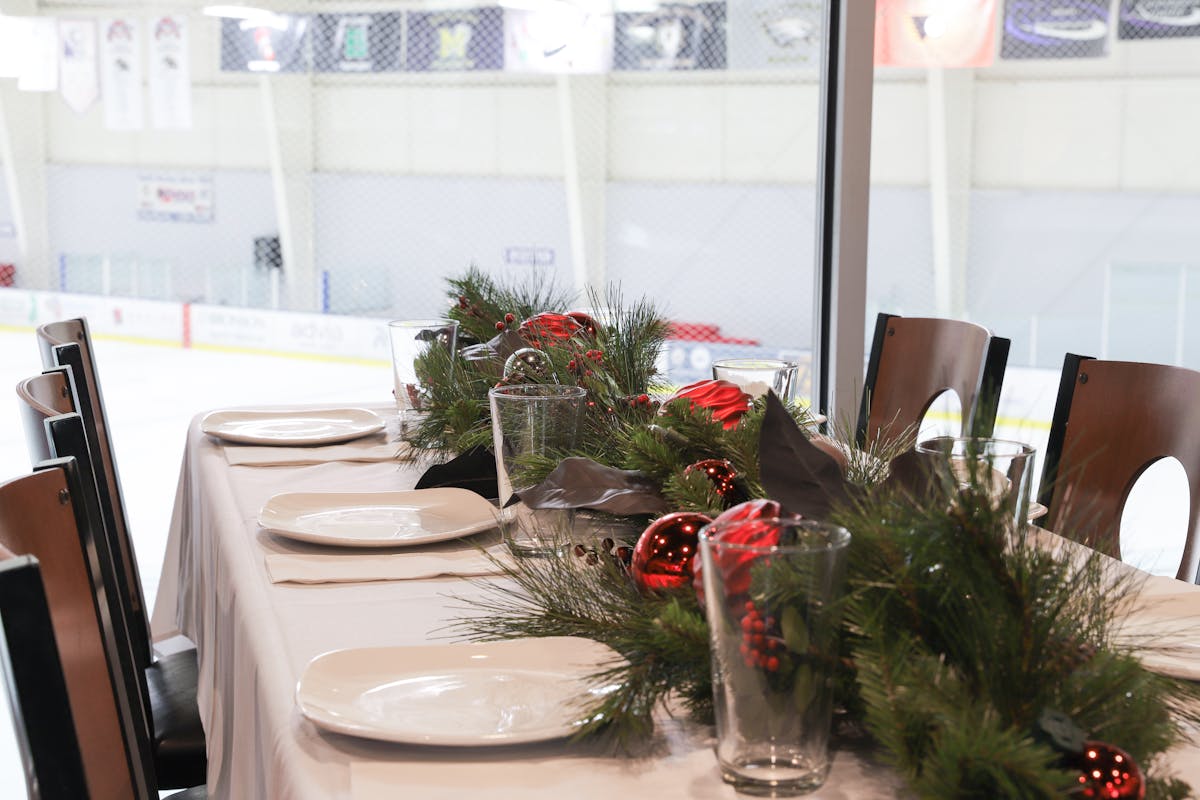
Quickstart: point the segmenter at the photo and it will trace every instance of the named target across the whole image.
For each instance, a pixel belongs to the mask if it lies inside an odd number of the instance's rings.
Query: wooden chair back
[[[51,457],[45,432],[44,421],[50,417],[75,411],[70,374],[64,369],[57,369],[20,381],[17,385],[16,390],[20,403],[21,414],[28,449],[32,463],[36,464]]]
[[[44,367],[49,370],[59,367],[69,367],[74,379],[74,410],[82,416],[97,483],[107,532],[119,552],[127,595],[124,599],[130,618],[131,631],[146,666],[153,660],[153,653],[148,614],[124,502],[123,494],[101,391],[89,329],[85,318],[76,318],[46,324],[39,327],[37,332]]]
[[[155,781],[145,708],[142,704],[128,635],[120,618],[112,614],[106,588],[114,569],[105,541],[77,501],[86,494],[75,459],[57,459],[43,464],[31,475],[0,484],[0,543],[10,552],[33,555],[40,564],[41,577],[88,791],[84,796],[100,798],[149,798]],[[27,728],[38,723],[24,718]]]
[[[964,321],[930,318],[909,318],[880,313],[878,317],[870,354],[855,437],[860,445],[905,436],[915,437],[918,425],[936,398],[947,390],[953,390],[961,401],[963,434],[989,435],[993,429],[1010,346],[1009,339],[994,336],[984,327]]]
[[[1179,460],[1189,480],[1190,498],[1187,533],[1176,578],[1190,582],[1200,582],[1200,549],[1197,545],[1197,526],[1200,510],[1200,372],[1172,366],[1132,362],[1098,360],[1085,356],[1066,354],[1045,457],[1039,501],[1048,507],[1046,527],[1116,558],[1121,558],[1119,523],[1130,490],[1147,467],[1166,456]]]

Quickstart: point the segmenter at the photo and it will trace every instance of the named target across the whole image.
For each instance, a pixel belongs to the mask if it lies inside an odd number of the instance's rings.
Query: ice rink
[[[196,413],[221,407],[277,405],[293,403],[357,403],[386,401],[390,397],[391,375],[387,365],[363,366],[337,362],[130,343],[99,337],[94,346],[145,593],[149,603],[155,598],[187,426]],[[1139,491],[1126,515],[1126,526],[1137,531],[1138,547],[1126,546],[1127,559],[1173,574],[1178,560],[1178,533],[1186,528],[1186,505],[1175,499],[1187,490],[1180,473],[1160,472],[1156,491]],[[8,399],[0,408],[0,480],[18,476],[30,468],[13,385],[21,379],[42,371],[33,329],[0,329],[0,386]],[[1043,447],[1058,376],[1010,369],[1004,395],[1014,397],[1005,426],[997,429],[997,437],[1017,438]],[[24,781],[6,701],[0,703],[0,798],[25,797]]]

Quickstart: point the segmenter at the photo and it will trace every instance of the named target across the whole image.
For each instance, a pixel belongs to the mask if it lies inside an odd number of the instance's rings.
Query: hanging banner
[[[18,78],[21,73],[24,47],[28,37],[28,18],[0,15],[0,78]]]
[[[396,72],[402,69],[403,14],[397,12],[380,13],[334,14],[317,14],[313,26],[313,67],[318,72]]]
[[[148,19],[149,45],[148,78],[152,124],[155,129],[189,130],[192,126],[192,103],[189,52],[189,35],[187,17],[183,15],[164,15]]]
[[[876,0],[875,66],[961,68],[990,66],[994,61],[995,0],[959,0],[954,3],[936,5],[920,0]]]
[[[221,33],[221,69],[225,71],[283,73],[305,72],[309,69],[306,54],[309,20],[308,16],[265,14],[248,19],[223,18]]]
[[[77,113],[84,113],[99,97],[99,81],[97,61],[97,44],[95,23],[91,20],[60,20],[58,28],[59,42],[59,91],[66,105]]]
[[[613,57],[614,15],[593,13],[566,3],[556,3],[536,11],[504,9],[505,70],[517,72],[563,73],[603,73],[611,70]]]
[[[653,11],[634,13],[617,13],[615,19],[614,69],[646,71],[724,69],[726,65],[725,18],[726,3],[702,3],[695,5],[664,5]]]
[[[143,112],[140,26],[135,18],[109,18],[101,20],[100,54],[102,95],[106,128],[110,130],[141,130],[144,125]]]
[[[502,69],[504,65],[504,10],[499,7],[480,8],[429,12],[409,12],[407,16],[407,69],[415,71],[481,71]]]
[[[1120,39],[1150,39],[1192,37],[1200,36],[1200,0],[1121,0],[1119,14],[1118,35]]]
[[[17,88],[22,91],[51,92],[58,88],[58,22],[52,17],[27,18],[24,34],[26,38],[23,45],[19,47],[20,58]]]
[[[730,69],[752,69],[816,67],[820,61],[825,0],[744,0],[728,5],[728,60]]]
[[[1004,59],[1030,59],[1039,58],[1058,59],[1102,57],[1107,54],[1110,24],[1108,0],[1006,0],[1001,55]]]

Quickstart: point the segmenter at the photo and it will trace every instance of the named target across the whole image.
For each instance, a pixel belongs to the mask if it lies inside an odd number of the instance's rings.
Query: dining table
[[[389,423],[384,430],[349,442],[324,447],[240,444],[205,433],[201,414],[189,426],[152,626],[157,641],[182,634],[197,646],[199,671],[198,704],[207,739],[209,796],[216,798],[295,798],[372,800],[398,797],[425,798],[736,798],[735,790],[723,781],[713,752],[714,730],[666,707],[657,713],[654,736],[635,754],[615,754],[598,743],[564,738],[532,742],[476,741],[429,744],[380,740],[335,731],[306,717],[298,700],[298,685],[312,661],[326,653],[370,648],[419,648],[463,640],[454,622],[484,611],[481,603],[490,582],[506,580],[482,567],[477,544],[454,540],[404,548],[339,548],[276,534],[260,526],[260,511],[281,493],[399,492],[412,489],[431,460],[408,451],[398,434],[394,404],[363,404]],[[905,797],[901,778],[869,751],[835,748],[829,779],[813,796],[827,800]],[[1176,615],[1200,617],[1200,588],[1156,577],[1146,583]],[[1174,773],[1200,787],[1200,746],[1182,745],[1165,754]],[[495,542],[495,532],[482,531],[471,538],[485,547]]]

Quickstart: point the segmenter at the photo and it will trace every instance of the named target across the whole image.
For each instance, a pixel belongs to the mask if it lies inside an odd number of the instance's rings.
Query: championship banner
[[[996,7],[995,0],[964,0],[936,5],[920,0],[876,0],[875,66],[961,68],[990,66],[993,62]]]
[[[504,63],[506,71],[545,73],[604,73],[611,70],[613,59],[614,16],[610,14],[595,14],[565,3],[557,3],[537,11],[504,9]]]
[[[332,14],[316,14],[313,25],[313,67],[320,72],[395,72],[402,70],[403,15],[399,12]]]
[[[17,88],[22,91],[49,92],[58,89],[58,23],[53,17],[35,17],[27,19],[24,32],[25,40],[18,45],[20,57]]]
[[[284,73],[306,72],[308,68],[306,50],[310,19],[306,16],[267,14],[245,19],[223,18],[221,32],[221,71]]]
[[[728,60],[730,69],[816,68],[820,61],[825,9],[825,0],[743,0],[728,5]]]
[[[502,69],[504,65],[504,9],[497,7],[428,12],[409,12],[407,16],[407,68],[412,71],[481,71]]]
[[[139,130],[144,127],[143,112],[140,26],[135,18],[107,18],[101,20],[100,54],[102,95],[106,128],[110,130]]]
[[[1120,0],[1118,35],[1120,39],[1150,39],[1192,37],[1200,36],[1200,0]]]
[[[98,100],[100,91],[97,58],[98,52],[96,28],[94,20],[64,19],[58,22],[59,52],[58,66],[59,72],[59,91],[67,106],[77,113],[83,114]]]
[[[633,13],[617,13],[615,19],[614,69],[645,71],[724,69],[726,64],[725,18],[726,4],[710,2],[693,5],[664,5],[653,11]]]
[[[150,18],[148,24],[150,53],[148,78],[152,124],[155,129],[186,130],[192,128],[192,93],[190,75],[188,17],[181,15],[164,15]]]
[[[1057,59],[1102,57],[1107,54],[1110,25],[1109,0],[1006,0],[1001,55],[1004,59]]]

